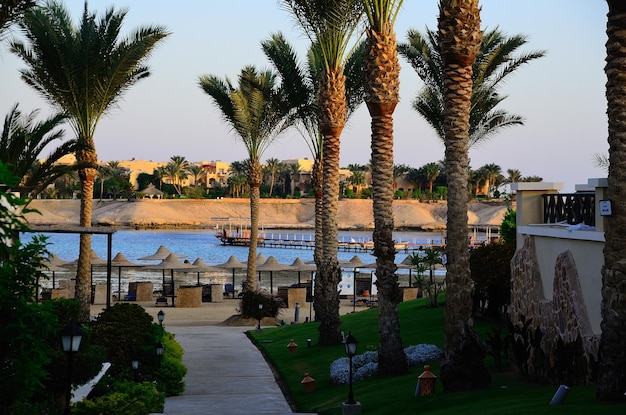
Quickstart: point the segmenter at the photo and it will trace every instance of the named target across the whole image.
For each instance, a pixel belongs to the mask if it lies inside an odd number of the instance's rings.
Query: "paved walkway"
[[[244,333],[249,327],[196,326],[190,327],[178,327],[168,326],[168,331],[172,332],[184,350],[183,362],[188,370],[185,380],[186,388],[182,395],[166,398],[164,415],[192,415],[217,414],[221,415],[262,414],[280,415],[293,413],[274,377],[272,372],[259,350],[251,342]]]

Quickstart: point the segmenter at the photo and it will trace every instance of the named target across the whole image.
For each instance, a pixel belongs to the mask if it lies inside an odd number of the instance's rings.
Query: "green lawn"
[[[520,381],[513,374],[492,372],[492,383],[490,389],[455,393],[443,393],[441,384],[437,382],[435,396],[415,397],[414,394],[418,375],[423,372],[423,367],[413,367],[407,375],[390,378],[375,377],[354,383],[354,396],[362,405],[363,413],[386,415],[414,414],[511,414],[537,415],[546,414],[584,414],[621,415],[626,414],[626,405],[611,405],[598,403],[595,399],[595,387],[572,387],[563,406],[550,406],[549,403],[557,388],[553,386],[538,385]],[[264,328],[262,332],[250,331],[251,338],[256,342],[285,383],[290,397],[300,412],[315,412],[321,415],[332,415],[341,414],[341,403],[347,399],[348,385],[331,385],[329,367],[332,361],[345,355],[343,346],[322,347],[317,345],[318,330],[315,322],[272,328]],[[428,308],[424,299],[400,303],[399,309],[404,347],[421,343],[429,343],[443,347],[443,306],[436,309]],[[351,332],[359,342],[357,353],[376,349],[378,344],[377,309],[373,309],[342,316],[342,329],[346,335]],[[315,379],[315,392],[305,394],[301,383],[306,371]],[[478,323],[474,327],[480,335],[490,331],[490,325]],[[287,346],[292,338],[299,346],[295,353],[289,353]],[[440,365],[434,361],[431,365],[433,373],[438,374]],[[307,347],[307,338],[312,338],[312,347]],[[487,365],[492,366],[492,360],[488,359]]]

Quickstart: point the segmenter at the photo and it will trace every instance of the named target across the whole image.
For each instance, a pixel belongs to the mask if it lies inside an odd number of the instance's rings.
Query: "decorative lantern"
[[[424,365],[424,372],[418,376],[418,390],[420,396],[434,395],[435,391],[435,384],[437,376],[434,375],[430,370],[430,365]]]
[[[162,326],[164,321],[165,313],[161,310],[157,313],[157,317],[160,325]]]
[[[314,391],[314,384],[315,380],[309,376],[309,373],[305,373],[301,383],[303,385],[305,392],[309,393]]]
[[[290,339],[290,341],[286,348],[288,348],[290,353],[295,353],[296,350],[298,346],[295,342],[294,339]]]

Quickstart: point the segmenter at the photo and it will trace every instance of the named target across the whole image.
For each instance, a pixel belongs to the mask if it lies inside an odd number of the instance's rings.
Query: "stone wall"
[[[552,364],[558,360],[557,351],[559,340],[565,344],[572,344],[580,340],[587,360],[587,367],[591,368],[598,355],[599,335],[593,334],[582,293],[575,262],[569,250],[564,251],[557,257],[554,269],[553,294],[551,299],[546,299],[539,269],[533,236],[526,236],[520,249],[515,254],[511,263],[511,299],[510,318],[512,323],[519,326],[523,325],[523,320],[533,319],[529,327],[534,330],[539,327],[541,334],[540,348],[547,361],[538,362],[530,361],[526,362],[530,371],[540,371],[539,365]],[[591,373],[587,373],[585,377],[590,378]]]

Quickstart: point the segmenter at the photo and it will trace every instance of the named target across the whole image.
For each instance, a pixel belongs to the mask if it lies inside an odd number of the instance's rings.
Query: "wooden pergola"
[[[106,267],[107,273],[106,306],[107,310],[111,305],[112,283],[111,279],[112,265],[112,235],[117,231],[114,228],[105,226],[96,226],[86,227],[75,225],[30,225],[28,230],[25,232],[40,233],[60,233],[79,234],[102,235],[107,235],[107,250]]]

